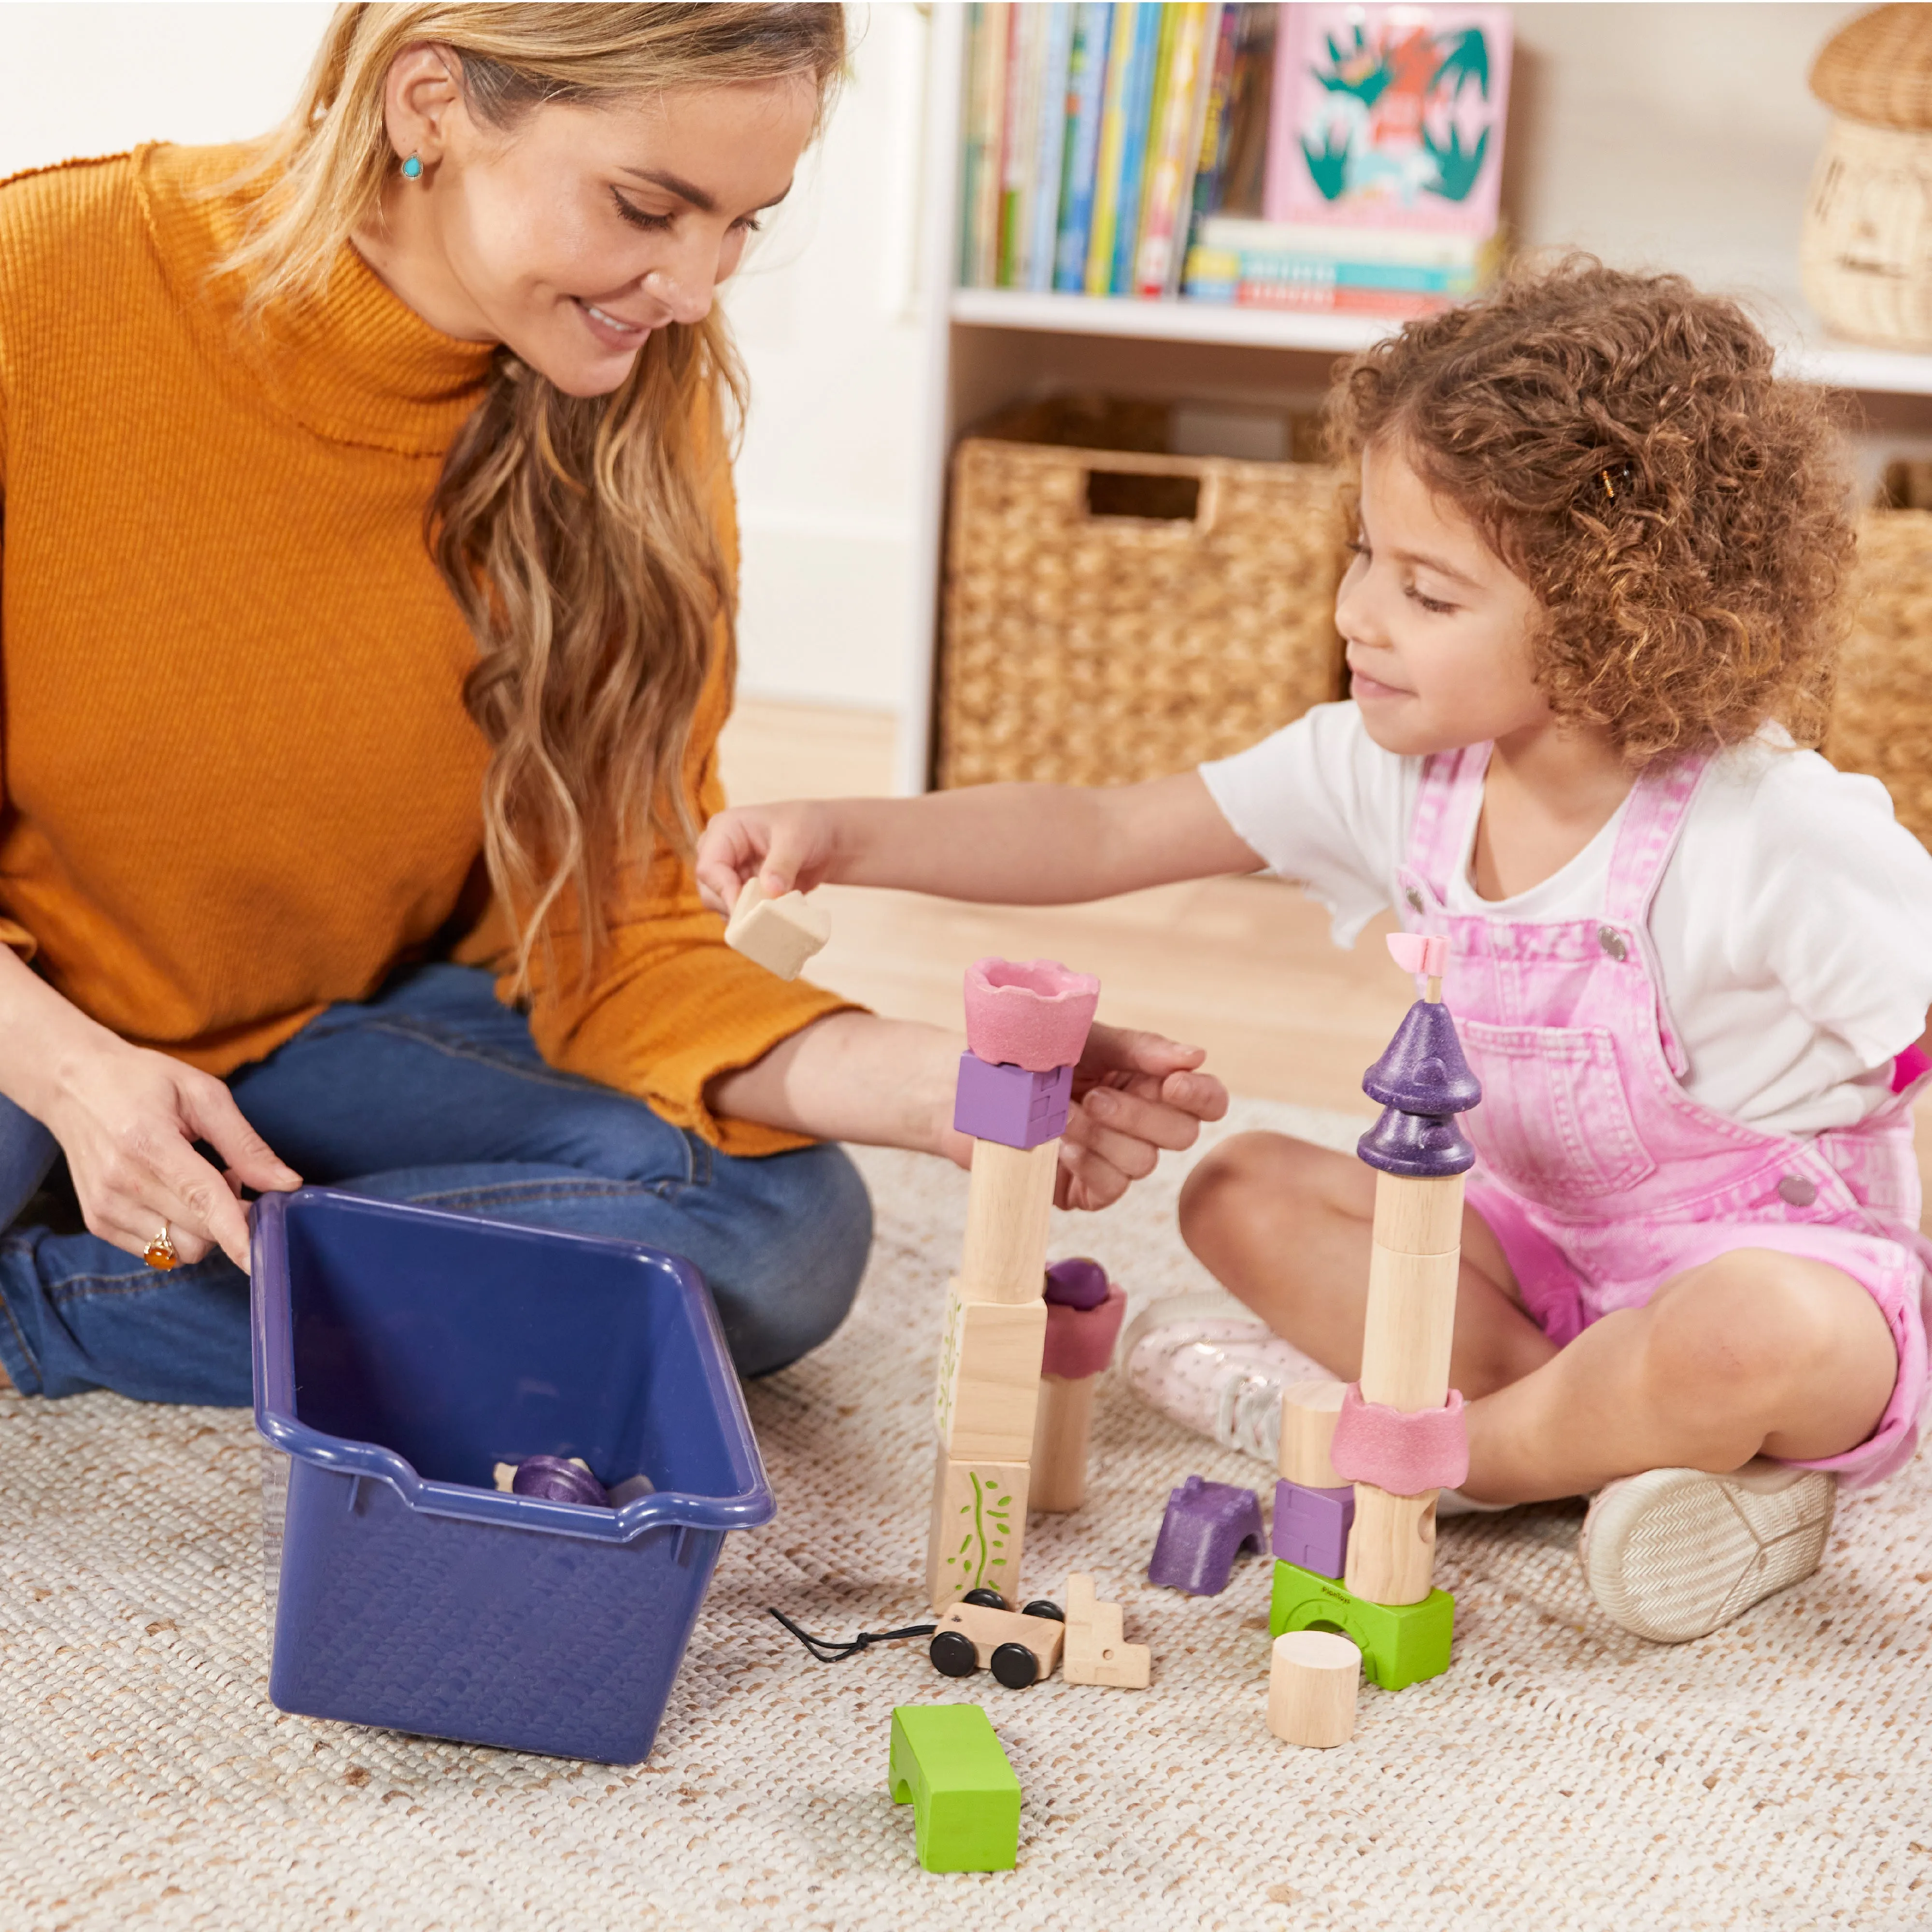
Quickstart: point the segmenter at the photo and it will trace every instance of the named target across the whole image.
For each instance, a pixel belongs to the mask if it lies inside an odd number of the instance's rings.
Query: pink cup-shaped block
[[[989,957],[974,962],[967,970],[964,980],[965,1022],[970,1050],[982,1060],[1041,1072],[1078,1063],[1097,1006],[1100,982],[1094,975],[1076,973],[1051,960],[1016,962]]]

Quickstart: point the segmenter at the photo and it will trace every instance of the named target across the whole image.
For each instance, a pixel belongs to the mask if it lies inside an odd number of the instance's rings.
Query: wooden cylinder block
[[[1440,1407],[1447,1399],[1460,1262],[1460,1249],[1431,1255],[1404,1254],[1376,1244],[1372,1251],[1360,1380],[1363,1400],[1407,1412]]]
[[[1338,1746],[1353,1736],[1362,1653],[1353,1640],[1334,1632],[1304,1629],[1276,1638],[1271,1648],[1268,1713],[1268,1726],[1274,1735],[1293,1744],[1322,1748]]]
[[[1348,1546],[1344,1583],[1349,1593],[1368,1602],[1393,1606],[1420,1603],[1432,1588],[1438,1490],[1408,1497],[1394,1496],[1368,1484],[1355,1484],[1355,1513]]]
[[[1056,1138],[1025,1152],[987,1139],[975,1141],[970,1179],[968,1215],[958,1280],[961,1294],[969,1301],[1017,1304],[1040,1300],[1043,1292],[1048,1214],[1052,1202],[1060,1142]]]
[[[1343,1486],[1348,1480],[1334,1470],[1328,1454],[1346,1390],[1346,1384],[1331,1381],[1310,1381],[1292,1384],[1284,1391],[1278,1465],[1280,1477],[1306,1488],[1332,1489]]]
[[[1460,1247],[1462,1218],[1464,1177],[1460,1174],[1429,1179],[1384,1174],[1377,1174],[1372,1236],[1376,1244],[1397,1252],[1414,1254],[1441,1254]]]
[[[1048,1374],[1041,1378],[1030,1460],[1029,1507],[1036,1510],[1062,1513],[1078,1510],[1084,1501],[1091,1413],[1096,1376],[1070,1379]]]

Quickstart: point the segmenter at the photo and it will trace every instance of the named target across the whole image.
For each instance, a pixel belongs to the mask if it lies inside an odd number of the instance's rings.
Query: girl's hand
[[[279,1160],[244,1118],[224,1082],[158,1052],[138,1048],[106,1034],[62,1069],[58,1092],[46,1106],[41,1118],[63,1148],[88,1232],[133,1254],[140,1255],[165,1227],[182,1263],[196,1263],[218,1246],[245,1274],[249,1269],[250,1220],[238,1192],[243,1184],[262,1190],[293,1190],[301,1178]],[[227,1166],[220,1172],[194,1150],[197,1140],[212,1145]]]
[[[1196,1140],[1201,1124],[1224,1118],[1229,1102],[1226,1089],[1216,1078],[1198,1071],[1205,1053],[1154,1034],[1095,1024],[1073,1077],[1073,1102],[1063,1138],[1055,1191],[1057,1206],[1095,1211],[1119,1199],[1133,1182],[1151,1174],[1162,1150],[1183,1151]],[[972,1141],[951,1128],[951,1096],[948,1089],[940,1149],[961,1166],[970,1165]]]
[[[836,824],[832,808],[820,802],[808,802],[728,808],[710,820],[698,844],[694,868],[700,898],[709,909],[729,918],[744,883],[757,875],[770,896],[777,897],[794,889],[809,892],[826,879],[837,848]]]

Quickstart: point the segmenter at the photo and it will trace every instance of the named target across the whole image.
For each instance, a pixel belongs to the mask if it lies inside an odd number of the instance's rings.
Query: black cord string
[[[814,1658],[821,1661],[837,1661],[879,1642],[932,1635],[938,1626],[930,1622],[880,1633],[860,1633],[853,1640],[842,1641],[823,1639],[812,1635],[778,1610],[767,1606],[767,1612],[803,1645]]]

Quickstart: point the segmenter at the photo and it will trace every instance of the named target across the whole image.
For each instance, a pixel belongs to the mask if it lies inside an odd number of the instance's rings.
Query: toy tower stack
[[[1479,1103],[1481,1090],[1468,1067],[1440,988],[1447,940],[1400,934],[1388,942],[1400,965],[1424,976],[1426,988],[1363,1084],[1384,1111],[1358,1144],[1358,1156],[1378,1171],[1360,1381],[1336,1396],[1316,1385],[1288,1391],[1283,1420],[1283,1477],[1293,1443],[1301,1463],[1353,1485],[1353,1510],[1341,1577],[1278,1559],[1269,1622],[1271,1638],[1317,1624],[1342,1630],[1361,1647],[1365,1674],[1386,1690],[1439,1674],[1448,1664],[1454,1600],[1432,1584],[1437,1495],[1466,1475],[1467,1449],[1460,1396],[1448,1388],[1465,1176],[1475,1155],[1456,1117]],[[1334,1486],[1310,1486],[1294,1503],[1339,1495]],[[1318,1438],[1333,1417],[1325,1463]]]
[[[1016,1606],[1048,1312],[1044,1300],[1048,1220],[1072,1077],[1098,1003],[1099,980],[1044,960],[1022,964],[985,958],[968,969],[964,988],[968,1051],[961,1056],[954,1126],[975,1139],[961,1269],[950,1289],[935,1412],[939,1446],[928,1544],[926,1586],[935,1612],[978,1587],[993,1587]]]

